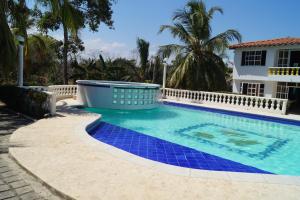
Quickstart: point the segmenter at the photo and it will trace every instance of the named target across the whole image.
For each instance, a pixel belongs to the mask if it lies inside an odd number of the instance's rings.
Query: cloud
[[[38,32],[38,30],[36,26],[32,26],[29,30],[28,28],[28,32],[27,30],[28,34],[37,34]]]
[[[92,38],[90,39],[83,39],[85,50],[81,55],[84,57],[97,57],[100,53],[106,57],[110,57],[114,58],[119,57],[132,57],[132,52],[125,43],[117,42],[116,41],[110,42],[105,41],[99,38]]]
[[[101,38],[93,37],[89,38],[85,36],[81,38],[84,43],[85,50],[79,54],[83,58],[93,58],[98,57],[100,53],[101,54],[106,58],[114,58],[123,57],[131,59],[137,59],[138,61],[138,54],[135,46],[130,46],[123,42],[115,41],[106,41]],[[58,40],[63,40],[63,33],[60,29],[56,31],[51,32],[50,30],[49,35]],[[151,43],[149,51],[149,55],[150,57],[156,54],[158,47],[157,45],[152,45]],[[37,29],[34,28],[30,30],[30,33],[38,33]]]

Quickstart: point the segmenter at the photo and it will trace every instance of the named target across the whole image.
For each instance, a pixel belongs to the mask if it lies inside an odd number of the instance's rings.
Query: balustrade
[[[193,91],[176,89],[165,88],[165,98],[170,100],[174,100],[193,103],[208,103],[225,105],[238,107],[240,108],[257,110],[262,111],[269,112],[273,113],[286,114],[287,104],[287,100],[285,99],[270,98],[244,95],[234,94],[219,93],[213,92]]]
[[[298,76],[300,75],[299,71],[300,73],[299,67],[270,67],[268,70],[269,75],[273,75],[290,76]]]

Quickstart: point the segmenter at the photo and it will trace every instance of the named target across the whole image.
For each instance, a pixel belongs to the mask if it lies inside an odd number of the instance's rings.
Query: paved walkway
[[[58,199],[57,197],[52,195],[46,188],[36,181],[16,164],[8,155],[9,139],[10,135],[17,129],[22,126],[27,125],[33,122],[33,121],[6,109],[3,105],[0,105],[0,200],[25,200],[48,199]]]

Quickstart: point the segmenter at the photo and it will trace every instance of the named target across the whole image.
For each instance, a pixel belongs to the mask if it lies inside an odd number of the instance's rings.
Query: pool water
[[[200,151],[204,152],[230,160],[276,174],[293,175],[300,175],[300,126],[278,123],[219,113],[167,105],[162,105],[157,108],[149,110],[141,110],[131,111],[91,108],[84,108],[88,111],[102,114],[102,121],[164,140]]]

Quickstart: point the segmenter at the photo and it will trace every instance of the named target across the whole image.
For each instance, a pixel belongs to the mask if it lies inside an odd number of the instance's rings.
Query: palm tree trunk
[[[156,77],[156,63],[154,63],[153,68],[152,74],[153,72],[152,77],[152,83],[155,83]]]
[[[63,80],[64,84],[68,85],[68,32],[67,28],[64,23],[63,25],[64,37],[63,55]]]

